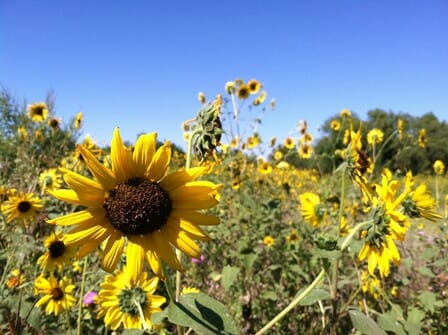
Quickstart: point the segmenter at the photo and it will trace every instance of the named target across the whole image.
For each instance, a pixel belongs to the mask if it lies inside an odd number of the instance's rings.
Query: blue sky
[[[199,107],[196,94],[202,90],[210,99],[223,90],[225,82],[236,78],[261,80],[270,97],[276,98],[276,110],[267,112],[259,131],[267,142],[273,135],[282,138],[292,133],[299,120],[306,119],[314,136],[318,136],[317,127],[345,107],[364,117],[369,109],[377,108],[419,115],[431,111],[441,120],[448,119],[448,1],[434,1],[322,1],[213,1],[104,1],[6,0],[0,2],[0,84],[20,99],[25,98],[30,102],[44,100],[49,89],[56,92],[56,114],[66,121],[82,110],[85,116],[84,133],[88,133],[101,144],[109,142],[114,127],[119,125],[124,139],[134,141],[137,133],[157,131],[160,139],[169,139],[178,144],[182,143],[181,123],[195,115]]]

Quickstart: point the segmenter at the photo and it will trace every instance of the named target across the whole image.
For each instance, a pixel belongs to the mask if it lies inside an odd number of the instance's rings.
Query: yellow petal
[[[195,225],[189,222],[184,220],[180,220],[172,218],[169,218],[167,224],[171,225],[172,229],[182,230],[186,232],[190,237],[194,239],[198,239],[206,241],[211,239],[208,236],[202,229]]]
[[[108,191],[112,190],[118,183],[115,177],[110,170],[100,163],[92,153],[86,148],[81,145],[78,145],[77,150],[80,151],[83,157],[84,161],[88,167],[90,171],[95,178],[102,186],[103,190]]]
[[[115,128],[111,145],[111,151],[112,171],[115,176],[118,183],[123,182],[135,176],[135,171],[131,154],[127,149],[123,143],[119,132],[119,128]]]
[[[192,181],[201,176],[209,171],[209,167],[196,167],[185,170],[181,170],[166,176],[160,183],[160,185],[165,191],[170,192],[175,189],[186,184],[187,183]]]
[[[368,258],[368,270],[371,275],[374,275],[374,272],[376,267],[378,263],[378,256],[376,248],[371,248]]]
[[[64,189],[60,189],[58,190],[47,190],[48,193],[54,197],[62,201],[74,204],[83,205],[85,205],[85,201],[79,197],[77,193],[72,190]]]
[[[106,272],[113,272],[117,265],[121,257],[126,239],[124,235],[120,231],[115,230],[108,239],[102,255],[102,266]]]
[[[92,207],[97,207],[102,206],[105,198],[105,193],[102,189],[99,183],[80,175],[73,173],[67,173],[64,175],[64,179],[69,186],[76,192],[80,200],[85,204]]]
[[[135,285],[137,283],[138,279],[143,271],[144,262],[145,256],[145,252],[140,243],[141,238],[132,235],[129,239],[126,249],[126,267],[130,276],[131,285]]]
[[[91,220],[87,223],[83,225],[77,227],[68,232],[65,236],[65,241],[67,244],[80,245],[87,243],[95,243],[98,245],[108,237],[113,232],[113,228],[104,218],[103,220],[99,219]]]
[[[162,278],[163,276],[161,265],[161,261],[157,254],[152,250],[150,249],[146,249],[146,258],[152,270],[157,276]]]
[[[156,152],[152,160],[151,164],[147,170],[147,178],[153,181],[158,181],[165,177],[167,173],[171,158],[171,143],[168,141],[162,145]]]
[[[189,256],[193,258],[200,258],[201,254],[201,251],[198,245],[189,237],[184,232],[177,229],[172,229],[169,225],[165,225],[160,230],[166,237],[168,241],[183,252]]]
[[[150,165],[153,158],[155,152],[155,148],[157,133],[153,132],[153,133],[141,135],[138,139],[135,145],[133,153],[133,159],[135,166],[137,176],[142,177]]]
[[[165,236],[160,231],[156,231],[150,234],[144,236],[145,249],[158,255],[172,268],[179,271],[182,271],[182,267],[176,255],[174,248],[169,243]],[[148,259],[148,263],[149,262],[153,271],[157,274],[162,270],[155,271],[160,267],[160,259]],[[153,257],[150,252],[150,257]],[[148,258],[148,252],[146,257]],[[157,261],[157,265],[154,263]]]
[[[47,220],[47,223],[52,224],[63,226],[66,226],[78,224],[83,224],[84,222],[89,220],[93,218],[97,215],[99,215],[98,210],[90,209],[89,210],[85,210],[68,214],[60,217],[54,218],[56,219]],[[104,209],[98,209],[101,211],[104,213]]]
[[[99,245],[103,241],[95,241],[97,242],[90,243],[86,243],[81,246],[76,255],[77,258],[80,259],[93,252]]]

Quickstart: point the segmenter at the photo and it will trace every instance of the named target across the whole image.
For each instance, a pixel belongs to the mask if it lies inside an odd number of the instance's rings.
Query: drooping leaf
[[[331,296],[329,292],[323,289],[317,288],[311,291],[300,303],[300,305],[305,306],[311,305],[317,302],[317,301],[331,299]]]
[[[196,294],[186,294],[181,296],[178,302],[171,302],[167,308],[169,321],[178,325],[192,328],[197,334],[204,335],[210,335],[214,334],[227,335],[239,334],[233,320],[223,304],[216,300],[202,293],[198,293]]]

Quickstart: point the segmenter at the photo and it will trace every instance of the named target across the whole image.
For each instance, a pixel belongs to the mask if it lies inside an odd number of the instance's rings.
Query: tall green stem
[[[77,323],[77,335],[81,335],[82,333],[82,319],[83,303],[83,299],[85,287],[85,282],[87,267],[88,262],[88,258],[86,257],[85,257],[83,266],[81,283],[80,292]]]
[[[270,321],[259,331],[254,335],[261,335],[265,333],[275,325],[279,321],[290,311],[300,303],[320,282],[324,277],[326,273],[325,267],[320,272],[311,284],[299,295],[284,309],[278,314]],[[357,232],[363,227],[368,224],[372,224],[372,220],[368,220],[360,223],[355,226],[351,232],[347,236],[343,242],[341,246],[341,251],[345,250],[349,245],[351,241]]]
[[[314,289],[324,277],[326,272],[323,268],[318,275],[310,285],[299,295],[284,309],[259,331],[255,335],[260,335],[265,333],[275,325],[279,321],[290,311],[295,307]]]

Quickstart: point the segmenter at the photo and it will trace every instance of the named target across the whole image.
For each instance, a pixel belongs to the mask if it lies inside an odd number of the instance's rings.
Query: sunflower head
[[[28,114],[34,122],[41,122],[47,119],[49,112],[46,103],[42,102],[38,102],[30,105],[27,108]]]
[[[145,260],[157,275],[162,276],[161,266],[163,261],[176,270],[183,270],[176,254],[176,248],[191,257],[199,258],[201,254],[201,250],[194,240],[209,240],[208,236],[198,225],[216,225],[220,220],[216,217],[204,214],[202,210],[213,207],[219,203],[218,189],[222,186],[203,180],[195,180],[210,171],[210,166],[204,166],[177,171],[169,174],[171,158],[171,144],[168,140],[156,150],[157,133],[153,133],[140,135],[132,150],[124,144],[117,127],[112,140],[110,158],[111,168],[107,167],[99,161],[93,153],[84,146],[79,145],[77,149],[82,155],[86,165],[95,179],[91,179],[66,169],[61,169],[66,183],[72,189],[59,189],[48,192],[60,200],[84,206],[83,210],[50,220],[50,224],[76,227],[65,234],[64,241],[66,245],[80,246],[77,258],[85,256],[102,245],[102,267],[110,273],[120,264],[122,252],[126,253],[127,270],[135,281],[144,271]]]
[[[223,132],[220,117],[220,103],[216,101],[206,104],[200,109],[196,118],[197,123],[193,131],[191,140],[193,144],[193,148],[196,155],[202,162],[208,155],[212,154],[215,149],[220,143],[221,137]]]

